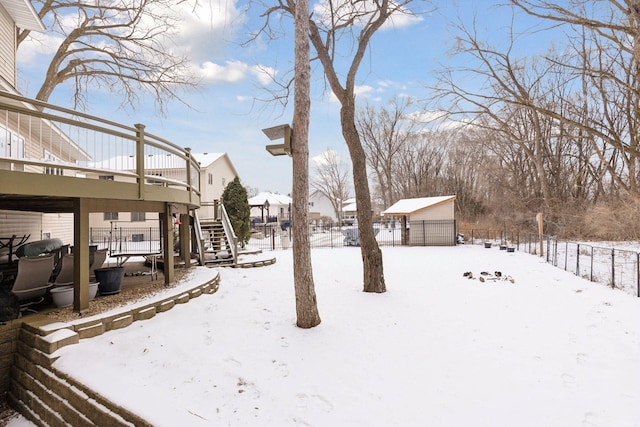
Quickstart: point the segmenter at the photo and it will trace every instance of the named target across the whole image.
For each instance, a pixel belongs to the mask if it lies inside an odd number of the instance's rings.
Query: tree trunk
[[[309,30],[308,11],[309,7],[308,0],[299,0],[296,5],[295,14],[295,45],[294,49],[295,65],[295,87],[292,144],[293,170],[292,205],[293,233],[293,261],[296,303],[297,326],[303,328],[311,328],[317,326],[321,322],[317,307],[317,302],[313,279],[308,230],[309,173],[308,160],[309,156],[308,143],[308,138],[310,103],[310,67],[308,34]]]
[[[386,292],[386,288],[383,271],[383,263],[382,254],[374,235],[371,201],[366,168],[366,157],[355,124],[355,103],[351,100],[344,103],[341,109],[341,123],[344,137],[348,147],[353,166],[353,179],[356,196],[358,228],[363,264],[364,292],[370,292],[381,293]]]

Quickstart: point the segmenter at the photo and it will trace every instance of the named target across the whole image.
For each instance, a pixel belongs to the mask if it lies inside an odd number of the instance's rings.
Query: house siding
[[[226,186],[237,177],[229,161],[228,156],[225,155],[213,162],[205,168],[201,169],[201,201],[211,203],[216,200],[220,200]],[[211,206],[201,206],[199,213],[200,218],[214,218],[214,208]],[[208,178],[211,174],[211,180]]]
[[[58,238],[62,240],[64,244],[73,244],[73,233],[74,227],[73,218],[73,214],[56,213],[54,214],[43,214],[42,219],[42,235],[44,236],[48,235],[52,238]]]
[[[42,227],[42,214],[34,212],[21,212],[0,210],[0,236],[9,237],[13,235],[18,235],[31,234],[30,241],[41,239]]]
[[[414,213],[411,216],[411,221],[424,220],[450,220],[454,219],[454,200],[434,206],[433,206]]]
[[[5,9],[0,4],[0,76],[8,82],[14,89],[16,85],[16,73],[15,69],[16,59],[16,35],[15,33],[16,27],[14,22]]]

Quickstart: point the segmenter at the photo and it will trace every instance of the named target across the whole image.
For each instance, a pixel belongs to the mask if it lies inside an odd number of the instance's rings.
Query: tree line
[[[592,238],[640,238],[640,224],[636,214],[640,198],[640,144],[638,132],[640,112],[639,32],[640,3],[632,2],[597,2],[586,0],[571,2],[571,8],[564,8],[560,2],[512,0],[513,14],[520,12],[550,25],[537,32],[551,31],[562,36],[547,50],[535,55],[519,47],[518,30],[512,26],[497,43],[481,39],[473,24],[455,23],[457,38],[452,54],[464,65],[442,68],[436,74],[437,82],[430,86],[429,108],[444,112],[449,126],[444,127],[414,120],[409,112],[412,100],[394,100],[377,109],[367,106],[359,111],[358,128],[365,143],[375,198],[379,206],[386,207],[401,198],[448,194],[457,194],[458,218],[475,224],[525,226],[532,225],[537,212],[545,212],[547,232],[566,236]]]

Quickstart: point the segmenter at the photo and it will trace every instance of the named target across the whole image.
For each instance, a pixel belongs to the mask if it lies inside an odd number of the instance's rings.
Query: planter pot
[[[74,291],[73,286],[62,286],[58,287],[52,287],[51,292],[54,304],[58,307],[65,307],[69,306],[73,304],[74,295]],[[97,294],[98,288],[98,282],[89,284],[89,300],[93,300]]]
[[[108,268],[101,268],[95,269],[95,275],[96,279],[99,283],[98,290],[99,288],[100,295],[112,295],[120,292],[122,280],[124,276],[125,271],[124,267],[110,267]]]
[[[59,287],[51,288],[51,294],[55,305],[60,308],[69,306],[73,304],[74,294],[73,286],[63,286]]]
[[[505,245],[500,245],[499,249],[502,250],[507,250],[507,246]]]
[[[515,252],[515,248],[513,247],[508,247],[507,250],[507,252],[511,253]]]
[[[491,242],[484,242],[484,247],[487,248],[491,248],[492,244]]]

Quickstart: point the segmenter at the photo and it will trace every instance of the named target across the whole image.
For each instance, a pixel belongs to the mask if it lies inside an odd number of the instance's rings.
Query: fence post
[[[612,261],[611,268],[611,273],[612,275],[611,280],[611,284],[612,288],[615,288],[615,249],[612,249],[611,252],[611,263]]]
[[[272,228],[270,228],[271,233],[271,250],[275,250],[275,230]]]
[[[590,272],[590,281],[593,282],[593,274],[594,256],[594,248],[595,247],[591,246],[591,253]]]
[[[578,242],[577,246],[576,257],[576,275],[580,276],[580,245]]]

